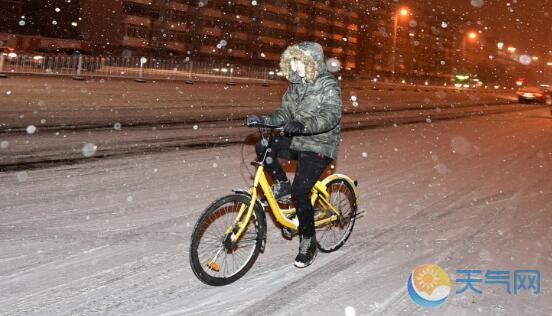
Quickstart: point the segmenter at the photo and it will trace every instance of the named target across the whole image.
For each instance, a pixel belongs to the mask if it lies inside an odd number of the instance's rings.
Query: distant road
[[[22,169],[75,162],[90,158],[83,155],[82,147],[97,148],[92,157],[107,157],[163,151],[170,151],[191,147],[202,147],[220,144],[240,143],[255,132],[242,126],[245,115],[253,113],[260,114],[272,112],[278,107],[285,85],[264,86],[256,85],[186,84],[182,82],[149,82],[144,84],[126,80],[106,80],[76,81],[69,79],[34,77],[14,77],[0,81],[0,121],[1,127],[0,140],[4,145],[0,149],[0,170]],[[449,88],[419,87],[388,85],[375,85],[371,82],[343,83],[343,129],[362,129],[399,124],[423,122],[428,123],[438,120],[533,109],[537,106],[516,104],[513,93],[489,91],[461,91]]]

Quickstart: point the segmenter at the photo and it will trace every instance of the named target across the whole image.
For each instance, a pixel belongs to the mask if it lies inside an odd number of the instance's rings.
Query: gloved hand
[[[286,123],[284,127],[284,132],[290,134],[299,134],[304,133],[305,127],[301,122],[297,121],[291,121],[287,123]]]
[[[262,124],[263,122],[262,118],[256,115],[248,115],[246,119],[246,125],[248,126],[258,124]]]

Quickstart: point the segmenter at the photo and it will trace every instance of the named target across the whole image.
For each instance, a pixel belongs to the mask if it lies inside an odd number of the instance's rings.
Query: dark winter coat
[[[309,151],[322,154],[336,160],[340,141],[342,103],[341,98],[341,90],[337,80],[326,68],[322,48],[319,44],[312,42],[303,42],[297,45],[289,46],[282,55],[280,61],[280,70],[290,83],[282,99],[282,104],[276,112],[262,117],[265,123],[275,125],[282,125],[291,121],[300,121],[305,127],[305,134],[294,136],[291,145],[291,149],[299,151]],[[294,58],[303,61],[306,71],[305,80],[297,75],[291,68],[291,62]]]

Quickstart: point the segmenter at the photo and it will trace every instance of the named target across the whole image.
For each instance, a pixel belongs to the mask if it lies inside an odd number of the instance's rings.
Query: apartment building
[[[200,61],[212,61],[277,67],[280,55],[288,45],[302,41],[317,41],[324,47],[326,56],[339,60],[343,69],[358,72],[390,72],[393,26],[393,18],[399,8],[397,4],[385,0],[357,1],[338,0],[334,1],[284,0],[263,1],[259,0],[75,0],[27,1],[1,0],[2,9],[10,13],[5,15],[16,18],[0,27],[1,32],[65,39],[81,40],[94,54],[122,56],[144,56],[152,58],[179,58]],[[478,53],[470,45],[461,53],[462,37],[472,25],[461,17],[418,6],[413,2],[409,5],[410,15],[398,22],[396,48],[395,72],[406,74],[451,74],[460,62],[463,54]],[[55,47],[55,41],[47,45]]]
[[[225,60],[233,62],[276,65],[283,50],[290,44],[306,40],[318,41],[325,48],[327,56],[337,58],[344,68],[353,70],[363,61],[359,53],[361,26],[363,22],[359,6],[353,1],[318,2],[305,0],[284,0],[266,1],[244,0],[193,0],[125,0],[119,1],[81,0],[82,16],[81,31],[86,39],[92,42],[99,51],[128,55],[145,55],[155,57],[175,56],[197,60]]]

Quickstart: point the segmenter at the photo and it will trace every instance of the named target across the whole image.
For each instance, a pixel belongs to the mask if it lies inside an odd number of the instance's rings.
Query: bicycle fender
[[[357,187],[358,183],[356,180],[352,180],[351,178],[346,175],[342,174],[339,174],[335,173],[337,174],[332,174],[322,180],[321,182],[325,185],[331,181],[337,179],[341,179],[349,183],[352,187],[354,191],[356,197],[356,201],[355,202],[358,208],[360,196]]]

